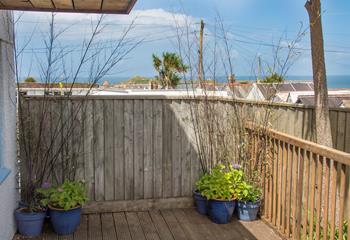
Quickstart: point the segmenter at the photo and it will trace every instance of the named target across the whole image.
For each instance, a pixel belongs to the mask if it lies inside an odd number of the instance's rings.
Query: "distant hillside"
[[[157,81],[157,79],[156,78],[152,78],[140,76],[135,76],[121,83],[128,84],[147,84],[151,81]]]

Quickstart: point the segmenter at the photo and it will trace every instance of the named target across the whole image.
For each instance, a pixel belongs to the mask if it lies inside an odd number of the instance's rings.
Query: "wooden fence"
[[[40,142],[42,152],[53,152],[58,155],[54,170],[56,179],[60,181],[67,176],[68,168],[77,168],[77,179],[85,179],[89,193],[90,204],[86,208],[86,212],[116,211],[120,209],[127,210],[146,208],[154,206],[188,206],[192,205],[192,191],[200,173],[199,162],[193,139],[193,130],[189,124],[184,122],[188,117],[183,109],[188,109],[188,101],[157,99],[116,99],[52,98],[48,101],[41,98],[25,98],[22,104],[23,112],[27,128],[23,130],[33,144],[41,138],[45,139]],[[73,159],[77,162],[76,166],[65,165],[65,159]],[[52,142],[57,146],[57,137],[64,143],[62,147],[58,146],[50,147]],[[65,133],[72,125],[71,134],[65,135]],[[40,121],[40,116],[44,116],[44,120]]]
[[[264,156],[270,156],[261,169],[263,193],[263,217],[281,233],[287,238],[300,239],[346,239],[342,237],[350,234],[350,228],[344,228],[350,220],[350,208],[349,204],[350,194],[349,188],[350,166],[350,154],[326,147],[273,130],[256,132],[256,128],[250,127],[251,140],[256,146],[259,141],[265,144],[268,142],[271,149],[271,153]],[[252,159],[255,163],[258,156],[256,151],[252,151]]]
[[[85,210],[89,212],[96,212],[141,209],[153,207],[190,206],[192,202],[191,198],[195,183],[201,172],[190,109],[192,104],[198,100],[178,98],[167,98],[163,96],[92,96],[88,97],[25,97],[21,103],[24,128],[20,131],[26,135],[20,139],[26,139],[26,147],[21,140],[21,157],[24,162],[29,157],[44,159],[50,157],[56,159],[52,169],[53,173],[49,180],[60,182],[72,172],[76,173],[75,179],[85,179],[88,188],[90,203]],[[239,112],[243,122],[253,121],[258,124],[266,120],[266,112],[269,112],[269,121],[274,128],[305,139],[312,139],[314,133],[312,122],[312,109],[276,104],[257,103],[244,101],[221,100],[213,101],[215,111],[222,114],[215,117],[221,128],[222,137],[226,137],[229,146],[239,146],[234,142],[230,142],[231,136],[226,130],[226,124],[234,124],[232,112]],[[332,109],[332,127],[338,148],[350,151],[350,111],[345,109]],[[293,145],[276,138],[284,146],[283,151],[297,151],[299,155],[294,155],[313,159],[314,153],[319,158],[329,156]],[[32,151],[30,146],[40,146]],[[229,147],[235,155],[236,149]],[[284,170],[287,165],[281,165]],[[23,177],[27,173],[22,172]]]

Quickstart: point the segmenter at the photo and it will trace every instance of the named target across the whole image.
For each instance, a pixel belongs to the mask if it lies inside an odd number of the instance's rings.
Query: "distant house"
[[[313,91],[313,83],[308,81],[304,82],[293,82],[277,83],[273,84],[269,83],[244,83],[238,82],[227,84],[224,89],[231,92],[231,94],[237,99],[243,99],[257,101],[265,101],[284,102],[288,102],[288,98],[290,93],[295,92],[301,92],[306,91],[308,92]]]
[[[295,82],[289,81],[291,82],[277,83],[272,84],[262,83],[257,83],[256,86],[261,93],[264,99],[256,99],[259,100],[265,100],[269,101],[272,100],[276,102],[287,102],[289,94],[293,92],[309,92],[314,90],[314,87],[313,82],[309,81],[301,82]]]
[[[348,94],[341,94],[329,95],[328,97],[329,107],[334,108],[342,107],[343,108],[350,108],[350,93]],[[315,104],[315,99],[314,95],[304,95],[298,97],[297,104],[302,104],[306,106],[314,106]]]

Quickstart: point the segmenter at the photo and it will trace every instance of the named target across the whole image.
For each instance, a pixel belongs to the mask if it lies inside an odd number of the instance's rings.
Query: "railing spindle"
[[[292,187],[293,185],[292,200],[292,233],[293,239],[296,239],[296,232],[297,216],[296,218],[297,212],[297,199],[298,191],[297,193],[298,187],[298,165],[299,157],[300,151],[299,153],[299,148],[294,146],[293,149],[293,177],[292,175],[293,180]]]
[[[338,166],[337,162],[333,161],[332,166],[331,183],[331,187],[330,189],[331,193],[330,202],[331,200],[330,213],[330,234],[329,238],[330,240],[334,240],[335,238],[335,233],[336,215],[336,204],[337,186],[337,166]]]
[[[284,204],[282,202],[282,178],[283,160],[283,151],[282,147],[283,143],[282,141],[278,141],[278,186],[277,195],[278,199],[277,204],[277,225],[280,230],[281,228],[281,212],[282,206],[280,205]]]
[[[265,183],[264,199],[264,209],[263,214],[266,219],[269,220],[269,191],[270,191],[269,187],[270,171],[270,160],[268,157],[267,160],[265,164],[265,174],[264,179]],[[269,151],[269,144],[270,140],[269,137],[266,137],[266,142],[267,146],[266,147],[267,151]]]
[[[270,167],[269,185],[269,219],[271,224],[273,221],[273,187],[273,183],[274,163],[275,162],[274,159],[275,155],[274,150],[274,139],[272,138],[270,139],[272,148]]]
[[[316,179],[316,168],[317,158],[315,153],[311,153],[311,176],[310,189],[311,187],[310,197],[309,202],[310,200],[310,207],[309,209],[310,213],[309,222],[309,238],[312,239],[313,239],[314,229],[314,220],[315,202],[315,197]]]
[[[340,185],[339,204],[339,219],[338,223],[339,235],[338,239],[343,239],[343,225],[344,221],[345,203],[346,184],[346,166],[343,164],[341,164],[340,169]]]
[[[299,171],[298,182],[297,189],[298,187],[297,194],[298,192],[297,201],[297,210],[295,224],[296,222],[296,226],[295,233],[296,231],[295,238],[296,239],[300,239],[301,230],[301,226],[302,206],[303,189],[304,165],[305,165],[304,158],[304,151],[305,150],[301,149],[299,151]]]
[[[286,205],[286,233],[289,238],[290,235],[290,224],[291,206],[291,193],[292,175],[292,166],[293,160],[292,162],[293,156],[293,146],[289,144],[288,145],[288,162],[287,171],[288,169],[287,176],[287,183],[286,200],[287,198]]]
[[[350,221],[350,204],[348,201],[348,219],[347,217],[348,221],[348,225],[347,232],[348,240],[350,237],[350,225],[349,227]],[[347,166],[347,176],[349,176],[350,174],[350,166]],[[349,202],[350,199],[350,189],[348,189],[348,194],[347,198]]]
[[[273,207],[272,218],[272,222],[275,227],[276,225],[276,220],[277,212],[276,214],[277,208],[277,187],[278,181],[277,183],[278,169],[278,144],[276,139],[274,139],[274,161],[273,166],[274,164],[273,184],[273,204],[272,209]]]
[[[286,227],[286,191],[287,173],[288,155],[288,146],[284,141],[283,144],[283,165],[282,184],[282,233],[285,233]]]
[[[303,239],[307,239],[308,225],[309,207],[308,209],[309,203],[309,196],[310,174],[310,152],[305,152],[305,160],[304,158],[305,164],[305,171],[304,192],[304,196],[303,201],[304,199],[303,206],[303,234],[302,232]]]
[[[328,239],[328,225],[329,207],[329,192],[330,174],[330,159],[326,158],[325,161],[325,173],[324,177],[325,181],[324,187],[324,204],[323,209],[324,207],[323,215],[324,213],[323,230],[323,239],[326,240]]]
[[[321,218],[322,197],[322,189],[323,171],[323,157],[317,155],[317,183],[316,187],[317,191],[316,202],[316,239],[320,239],[321,229],[320,230],[321,226],[320,225],[321,221],[319,221]]]

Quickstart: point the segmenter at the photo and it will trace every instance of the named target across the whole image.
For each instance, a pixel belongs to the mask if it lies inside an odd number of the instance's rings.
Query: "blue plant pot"
[[[237,204],[237,211],[238,217],[240,220],[247,221],[253,221],[257,219],[257,216],[259,211],[260,205],[261,204],[260,201],[254,203],[252,202],[243,202],[239,201]]]
[[[197,191],[195,191],[194,190],[193,195],[195,201],[197,212],[203,215],[207,215],[207,207],[208,203],[207,199],[203,196]]]
[[[237,203],[233,200],[222,201],[220,200],[209,200],[208,203],[208,207],[210,219],[214,222],[218,224],[225,224],[229,223],[232,217],[235,207],[235,203]]]
[[[20,208],[15,211],[15,217],[17,225],[18,230],[21,235],[27,237],[36,237],[41,235],[44,221],[46,214],[46,212],[42,212],[28,213],[23,211],[24,208]]]
[[[55,232],[59,235],[69,235],[75,232],[77,228],[80,223],[81,215],[81,207],[74,208],[66,211],[64,210],[55,208],[51,206],[49,206],[50,212],[50,217],[53,228]]]

